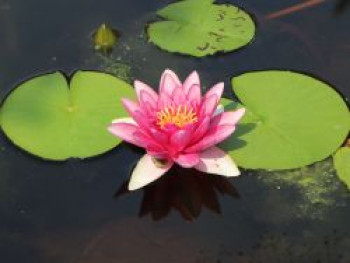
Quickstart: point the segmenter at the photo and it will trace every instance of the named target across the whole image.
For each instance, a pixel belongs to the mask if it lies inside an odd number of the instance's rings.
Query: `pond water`
[[[126,193],[125,186],[133,166],[142,155],[142,151],[124,144],[102,156],[82,161],[50,162],[32,156],[18,149],[1,134],[0,139],[0,261],[5,263],[58,262],[72,263],[149,262],[194,262],[198,263],[217,262],[260,263],[287,262],[350,263],[350,195],[343,184],[338,181],[330,159],[302,169],[282,172],[244,171],[241,177],[230,180],[216,176],[202,176],[195,171],[176,168],[160,181],[136,192]],[[145,23],[156,20],[155,11],[171,1],[141,0],[74,0],[48,1],[0,0],[0,99],[4,98],[17,84],[32,76],[57,70],[70,74],[78,69],[102,70],[121,75],[130,81],[137,78],[155,86],[164,68],[171,68],[184,77],[193,70],[197,69],[206,87],[222,80],[226,83],[225,96],[231,98],[230,78],[243,72],[266,69],[290,69],[315,75],[329,83],[345,97],[350,97],[349,77],[350,59],[350,1],[321,1],[317,5],[269,20],[270,14],[302,2],[294,0],[274,1],[225,1],[240,6],[255,15],[258,28],[255,42],[237,52],[199,59],[164,52],[147,42],[144,32]],[[101,23],[108,23],[121,33],[119,43],[110,56],[103,56],[93,51],[92,33]]]

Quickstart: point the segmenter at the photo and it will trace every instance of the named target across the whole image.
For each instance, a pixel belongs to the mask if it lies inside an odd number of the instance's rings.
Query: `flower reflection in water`
[[[228,178],[217,175],[207,174],[194,169],[186,169],[176,166],[159,180],[145,187],[139,213],[140,218],[149,214],[156,222],[166,217],[172,209],[177,210],[184,220],[192,221],[199,216],[203,207],[205,207],[215,213],[221,214],[221,209],[219,199],[219,195],[228,195],[234,198],[239,198],[239,194]],[[116,198],[129,193],[128,189],[128,181],[125,181],[115,195]]]

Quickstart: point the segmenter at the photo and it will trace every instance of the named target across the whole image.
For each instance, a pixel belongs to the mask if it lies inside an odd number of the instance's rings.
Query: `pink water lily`
[[[132,144],[146,149],[147,153],[140,159],[133,172],[128,186],[129,190],[134,190],[142,187],[158,179],[176,163],[185,168],[194,168],[204,172],[226,176],[238,176],[240,172],[231,158],[222,150],[215,146],[230,136],[235,131],[235,126],[245,113],[245,109],[228,112],[224,112],[223,107],[219,104],[224,88],[224,83],[217,83],[202,96],[199,77],[194,70],[182,84],[174,71],[165,70],[161,78],[158,94],[146,84],[136,80],[134,85],[138,101],[136,102],[126,99],[122,100],[124,106],[132,118],[115,119],[107,129],[114,135]]]

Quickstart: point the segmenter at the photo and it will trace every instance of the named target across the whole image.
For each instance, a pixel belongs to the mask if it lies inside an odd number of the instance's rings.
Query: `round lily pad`
[[[234,92],[247,110],[246,114],[234,135],[222,145],[241,167],[257,169],[258,168],[277,170],[275,169],[288,169],[301,167],[324,159],[336,151],[344,141],[350,129],[350,116],[348,107],[339,94],[327,84],[312,77],[303,74],[287,71],[263,71],[247,73],[233,78],[232,83]],[[236,102],[230,104],[226,107],[239,107]]]
[[[336,153],[333,158],[335,168],[337,172],[338,177],[346,184],[349,189],[350,189],[350,147],[341,147]]]
[[[107,126],[114,118],[128,116],[121,104],[121,97],[132,97],[134,93],[130,85],[110,75],[102,73],[85,71],[79,71],[73,77],[69,86],[64,76],[58,72],[33,78],[23,83],[10,93],[1,110],[1,117],[2,129],[11,141],[28,152],[46,159],[55,160],[64,160],[71,157],[85,158],[104,153],[117,145],[121,142],[107,131]]]
[[[227,4],[213,4],[214,0],[186,0],[171,4],[156,13],[165,20],[156,22],[150,24],[147,30],[150,41],[164,50],[200,57],[213,54],[220,51],[225,52],[234,50],[246,45],[252,41],[255,33],[255,24],[250,15],[238,7]]]

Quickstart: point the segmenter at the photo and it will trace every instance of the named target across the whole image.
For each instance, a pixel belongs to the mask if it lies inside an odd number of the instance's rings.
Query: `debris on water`
[[[103,72],[109,73],[128,83],[132,82],[131,70],[131,66],[121,61],[121,57],[116,58],[112,56],[103,56],[102,54],[97,57],[102,60],[102,62],[100,68]]]
[[[131,47],[130,46],[126,44],[125,47],[126,50],[129,51],[131,50]]]
[[[104,53],[110,53],[115,45],[117,44],[119,36],[119,34],[117,31],[110,27],[105,24],[102,24],[93,35],[94,47],[95,50],[100,51]]]
[[[295,196],[289,200],[294,204],[288,204],[288,207],[293,207],[292,211],[290,211],[290,215],[295,217],[303,218],[307,217],[313,219],[323,219],[325,215],[331,208],[343,206],[345,205],[345,200],[349,195],[346,189],[338,179],[331,159],[326,160],[310,166],[299,169],[284,171],[267,172],[261,171],[258,178],[263,182],[277,189],[292,189]],[[279,191],[276,196],[271,195],[272,200],[266,200],[267,204],[275,203],[273,204],[279,203],[275,199],[281,199],[284,191]],[[292,193],[286,193],[287,196]]]
[[[324,0],[311,0],[298,4],[294,5],[278,11],[271,13],[266,16],[266,19],[271,20],[269,19],[274,19],[282,17],[290,14],[304,10],[304,9],[316,6],[325,2]]]

